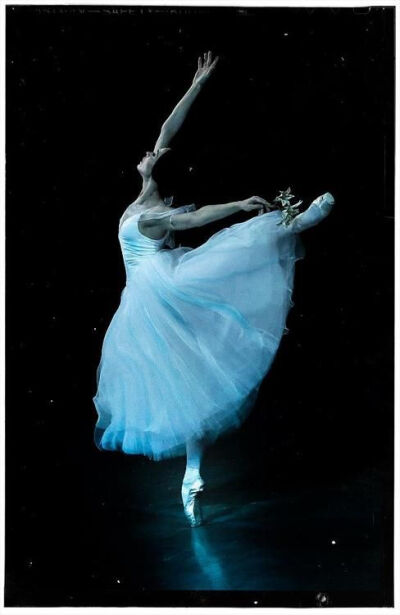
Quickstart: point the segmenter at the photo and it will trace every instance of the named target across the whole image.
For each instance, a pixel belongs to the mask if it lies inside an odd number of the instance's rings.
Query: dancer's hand
[[[261,214],[265,211],[267,212],[274,207],[270,203],[261,197],[257,196],[253,196],[240,202],[240,208],[244,211],[259,210]]]
[[[203,53],[203,59],[200,55],[198,61],[198,66],[197,70],[193,79],[193,84],[202,85],[207,81],[214,70],[219,58],[218,55],[212,62],[212,54],[209,50],[208,53]]]

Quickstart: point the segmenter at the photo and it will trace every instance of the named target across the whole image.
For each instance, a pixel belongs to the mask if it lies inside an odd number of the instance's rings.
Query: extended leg
[[[328,215],[331,211],[335,202],[335,200],[331,193],[327,192],[313,201],[307,210],[295,217],[293,221],[288,228],[289,228],[296,233],[301,232],[316,225]]]

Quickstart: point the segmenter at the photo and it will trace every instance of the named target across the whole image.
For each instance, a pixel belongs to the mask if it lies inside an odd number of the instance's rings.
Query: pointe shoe
[[[200,495],[204,490],[204,481],[199,477],[191,482],[183,482],[181,492],[184,511],[186,517],[191,527],[195,527],[201,525],[203,521],[199,500]]]
[[[315,199],[308,208],[307,210],[295,217],[289,228],[296,233],[301,232],[316,225],[326,217],[331,211],[335,203],[335,199],[331,193],[327,192]]]

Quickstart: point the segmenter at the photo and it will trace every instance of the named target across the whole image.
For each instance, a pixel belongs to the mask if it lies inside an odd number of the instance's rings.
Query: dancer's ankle
[[[191,482],[198,478],[200,478],[200,471],[198,467],[196,467],[186,466],[186,470],[183,478],[183,482]]]

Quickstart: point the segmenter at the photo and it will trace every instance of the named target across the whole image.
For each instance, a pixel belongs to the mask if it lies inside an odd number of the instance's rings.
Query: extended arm
[[[157,235],[168,230],[184,230],[203,226],[212,222],[229,216],[241,210],[245,211],[260,210],[258,211],[268,210],[271,206],[266,200],[257,196],[241,201],[204,206],[194,212],[175,214],[172,212],[170,216],[159,219],[142,219],[140,224],[144,232],[150,236],[154,233]]]
[[[170,115],[165,121],[162,126],[160,134],[154,147],[154,152],[163,147],[168,147],[170,142],[176,134],[182,125],[186,117],[191,106],[198,95],[203,85],[208,79],[215,67],[218,60],[217,56],[213,62],[210,50],[208,54],[204,53],[204,59],[198,57],[198,67],[195,75],[192,84],[185,94],[175,107]]]

